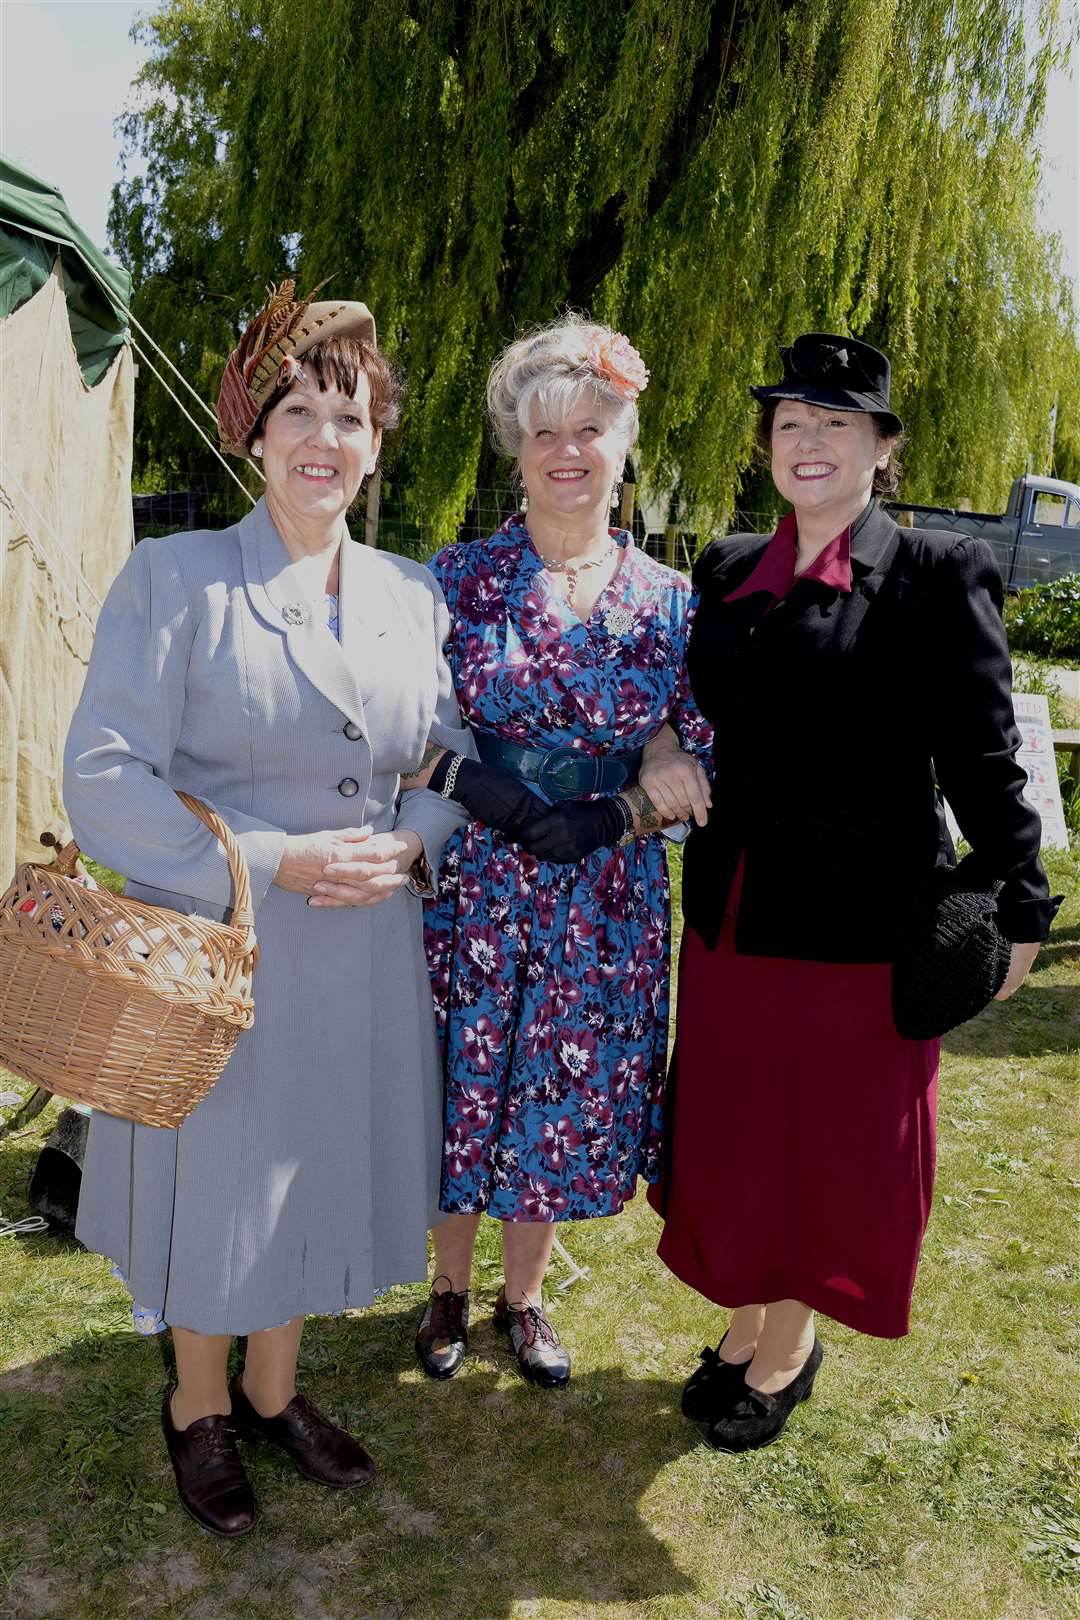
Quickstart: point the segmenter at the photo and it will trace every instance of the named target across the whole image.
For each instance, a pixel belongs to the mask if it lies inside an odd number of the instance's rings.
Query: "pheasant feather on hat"
[[[295,280],[287,279],[278,287],[268,286],[266,303],[244,331],[226,364],[216,408],[221,448],[241,458],[249,459],[248,439],[268,398],[282,379],[283,367],[294,367],[302,355],[315,344],[332,336],[353,336],[374,350],[376,344],[375,321],[366,305],[358,301],[313,301],[326,282],[319,283],[305,299],[295,299]]]

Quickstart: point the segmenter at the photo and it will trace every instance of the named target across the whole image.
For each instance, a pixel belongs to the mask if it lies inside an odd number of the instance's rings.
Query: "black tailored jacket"
[[[1009,939],[1025,943],[1045,939],[1055,909],[1039,858],[1041,818],[1022,796],[1027,776],[1015,757],[1020,741],[1011,699],[1011,668],[1001,614],[1003,589],[992,551],[980,538],[902,529],[873,501],[851,529],[852,592],[801,578],[770,612],[771,594],[759,591],[732,602],[724,599],[752,573],[771,537],[747,534],[712,543],[701,553],[693,574],[700,599],[686,658],[695,699],[715,729],[715,779],[709,825],[690,833],[684,863],[684,919],[711,945],[715,943],[740,853],[746,856],[734,944],[741,953],[825,961],[884,962],[893,960],[899,923],[934,866],[955,860],[937,787],[948,800],[986,882],[1004,880],[998,920]]]

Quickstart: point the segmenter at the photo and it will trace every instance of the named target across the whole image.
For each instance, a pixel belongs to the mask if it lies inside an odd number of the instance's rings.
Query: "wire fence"
[[[205,474],[164,491],[133,494],[134,533],[136,541],[156,535],[223,526],[238,521],[251,506],[223,472]],[[649,521],[637,498],[636,486],[627,483],[623,488],[619,510],[612,520],[631,531],[636,544],[650,555],[688,574],[699,551],[707,541],[735,532],[765,532],[773,527],[771,513],[738,511],[728,523],[703,532],[671,523],[659,526]],[[401,555],[425,561],[440,545],[431,525],[410,507],[402,489],[387,481],[349,516],[349,526],[354,538]],[[456,539],[468,540],[489,536],[520,509],[520,496],[511,488],[478,488],[468,505]]]

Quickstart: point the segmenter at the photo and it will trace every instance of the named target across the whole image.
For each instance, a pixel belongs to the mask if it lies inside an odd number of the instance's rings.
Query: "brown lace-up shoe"
[[[455,1375],[463,1364],[468,1345],[469,1305],[469,1291],[437,1293],[433,1282],[426,1309],[418,1328],[415,1340],[416,1353],[426,1374],[434,1379],[445,1380]],[[444,1276],[438,1276],[434,1282],[450,1280]]]
[[[571,1372],[570,1357],[544,1310],[525,1299],[518,1305],[509,1305],[504,1287],[500,1292],[494,1310],[493,1319],[496,1326],[509,1335],[523,1374],[530,1381],[544,1388],[564,1387],[569,1381]]]
[[[256,1505],[251,1486],[238,1454],[231,1419],[219,1414],[199,1419],[183,1429],[178,1429],[172,1420],[171,1399],[176,1386],[171,1384],[165,1395],[162,1411],[162,1425],[182,1507],[197,1524],[216,1535],[229,1538],[238,1537],[251,1529],[256,1519]]]
[[[270,1419],[262,1417],[244,1394],[240,1374],[231,1382],[232,1421],[239,1436],[253,1442],[265,1440],[281,1447],[290,1455],[298,1471],[312,1482],[340,1489],[354,1489],[368,1484],[375,1475],[374,1464],[364,1448],[347,1432],[334,1424],[302,1395],[296,1395],[280,1413]]]

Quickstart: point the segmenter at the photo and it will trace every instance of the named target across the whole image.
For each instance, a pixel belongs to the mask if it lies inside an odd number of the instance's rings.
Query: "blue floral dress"
[[[511,1221],[553,1221],[616,1214],[635,1190],[636,1178],[658,1179],[668,1018],[670,892],[663,836],[640,836],[625,847],[598,850],[576,866],[539,862],[494,830],[474,822],[453,836],[444,849],[434,898],[427,902],[425,936],[446,1072],[445,1135],[440,1207],[451,1214],[481,1211]],[[636,549],[628,533],[611,531],[625,557],[586,623],[548,586],[541,561],[519,517],[486,540],[449,546],[430,562],[447,599],[452,627],[447,649],[463,716],[472,727],[537,750],[572,745],[591,755],[637,749],[670,719],[684,747],[709,764],[711,735],[691,696],[683,657],[694,605],[689,581]]]

